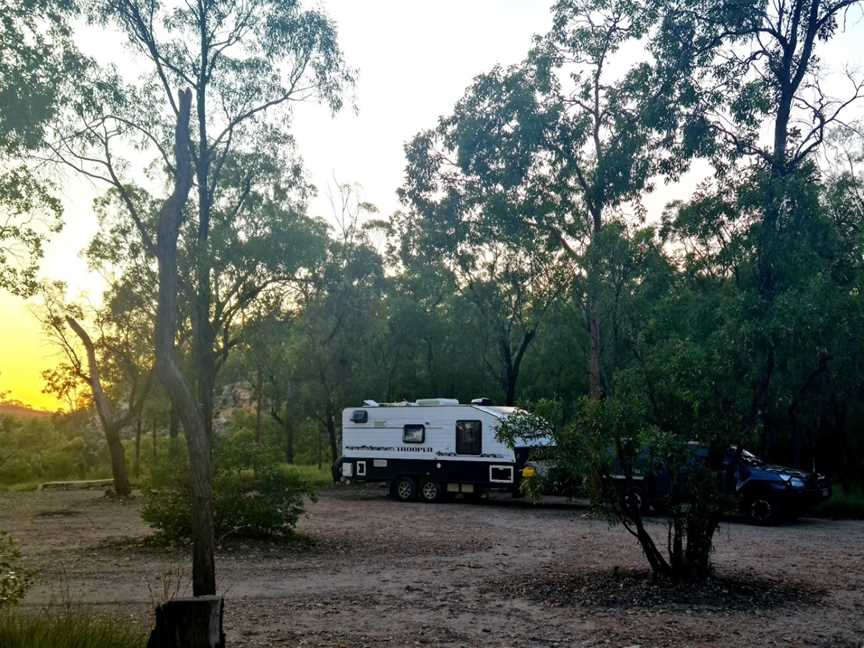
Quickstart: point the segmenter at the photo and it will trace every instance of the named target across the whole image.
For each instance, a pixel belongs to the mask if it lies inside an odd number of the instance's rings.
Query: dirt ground
[[[769,583],[768,593],[752,598],[752,605],[724,605],[722,587],[714,603],[697,598],[634,605],[585,599],[584,578],[597,585],[597,573],[626,573],[644,566],[638,547],[625,531],[590,516],[586,508],[564,504],[535,507],[508,498],[482,503],[405,504],[386,499],[378,488],[335,488],[323,493],[299,524],[300,541],[289,544],[227,542],[217,555],[218,582],[226,597],[226,629],[229,646],[611,646],[615,647],[694,646],[864,646],[864,522],[806,519],[781,527],[759,528],[732,521],[723,525],[715,540],[718,575]],[[0,493],[0,526],[21,541],[28,564],[39,569],[38,581],[24,603],[36,612],[71,599],[113,614],[148,620],[153,602],[174,589],[189,590],[188,554],[185,550],[156,547],[144,541],[150,530],[140,521],[137,502],[118,502],[97,492]],[[783,592],[790,587],[798,594],[788,598]],[[560,592],[575,592],[572,601]]]

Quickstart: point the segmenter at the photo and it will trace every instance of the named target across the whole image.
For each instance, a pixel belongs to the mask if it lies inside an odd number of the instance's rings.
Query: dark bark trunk
[[[682,580],[701,580],[709,577],[712,572],[710,557],[713,545],[713,538],[719,519],[715,514],[701,511],[691,512],[687,519],[687,544],[684,569],[678,573],[673,573],[673,577]]]
[[[152,423],[152,457],[154,465],[158,459],[158,426],[155,420]]]
[[[505,367],[506,371],[505,386],[505,405],[510,406],[514,405],[516,400],[516,393],[522,362],[529,346],[536,335],[536,328],[524,331],[519,347],[516,352],[511,358],[509,351],[509,341],[507,345],[507,352],[505,356],[507,363]]]
[[[271,417],[279,424],[282,429],[284,437],[286,462],[290,464],[294,464],[294,432],[293,423],[286,407],[286,411],[284,415],[279,415],[279,409],[271,409]]]
[[[779,225],[787,189],[785,183],[801,160],[789,155],[789,145],[791,114],[796,95],[812,61],[814,44],[819,30],[819,11],[822,3],[797,0],[792,3],[788,18],[790,39],[782,44],[783,52],[780,62],[773,70],[778,91],[778,101],[774,126],[768,183],[763,200],[763,212],[760,226],[757,264],[760,311],[770,317],[779,288],[775,263],[778,253]],[[757,417],[764,417],[767,411],[769,389],[775,366],[774,345],[769,333],[757,337],[756,356],[765,358],[754,383],[756,395],[754,401]],[[773,444],[766,424],[761,445],[768,450]],[[799,35],[804,37],[799,47]],[[769,325],[764,330],[772,330]]]
[[[111,461],[115,492],[119,495],[124,496],[131,494],[131,485],[129,481],[126,463],[125,453],[119,433],[119,428],[108,426],[105,430],[106,437]]]
[[[212,470],[208,429],[189,384],[179,367],[175,355],[175,339],[177,323],[177,298],[178,284],[177,261],[177,242],[183,209],[192,185],[192,172],[189,130],[191,91],[180,92],[180,107],[175,136],[175,154],[177,159],[174,190],[160,210],[157,246],[159,277],[159,294],[155,340],[156,371],[180,419],[185,434],[190,464],[193,556],[193,592],[195,596],[215,594],[214,534],[212,500]]]
[[[224,648],[223,617],[224,602],[222,597],[210,596],[191,598],[179,598],[170,600],[158,606],[155,612],[156,625],[148,641],[147,648]]]
[[[672,574],[668,563],[658,549],[653,539],[644,526],[643,520],[640,512],[636,511],[633,516],[633,521],[636,528],[635,534],[645,556],[654,575],[660,578],[667,578]]]
[[[621,501],[615,503],[622,508],[617,510],[619,519],[626,525],[628,530],[635,536],[655,576],[663,578],[669,577],[671,573],[669,564],[658,549],[653,539],[644,526],[642,518],[642,512],[638,506],[629,506],[627,499],[629,494],[636,492],[633,477],[633,465],[631,457],[625,450],[625,444],[621,437],[615,437],[615,449],[619,463],[623,470],[625,478],[624,485],[625,493],[611,492],[611,496],[617,499],[622,495]]]
[[[256,411],[255,434],[256,441],[259,445],[261,442],[261,429],[262,423],[261,419],[263,396],[263,372],[260,366],[257,370],[256,385]]]
[[[330,451],[330,460],[333,461],[338,457],[338,445],[337,430],[333,410],[328,408],[328,411],[326,417],[326,427]]]
[[[139,415],[136,421],[135,446],[135,475],[136,479],[140,478],[140,464],[141,450],[142,428],[142,417]]]
[[[172,404],[169,411],[169,438],[174,439],[178,438],[179,432],[179,418],[176,407]]]
[[[103,389],[94,345],[90,337],[80,324],[72,316],[67,316],[66,321],[81,341],[85,348],[88,361],[87,383],[90,387],[99,420],[105,436],[110,456],[115,494],[122,496],[128,496],[131,492],[131,486],[129,480],[124,449],[120,437],[120,432],[127,422],[125,417],[119,420],[115,420],[112,409]],[[135,405],[130,403],[130,412]]]
[[[587,325],[590,345],[588,361],[589,387],[589,392],[592,399],[602,399],[605,395],[602,379],[602,356],[600,322],[599,316],[597,312],[593,296],[588,296],[589,301],[587,305]]]
[[[195,172],[198,191],[198,224],[196,258],[196,286],[194,334],[195,364],[197,380],[197,390],[200,415],[208,439],[212,442],[214,401],[213,394],[215,386],[216,364],[214,353],[215,334],[211,320],[211,266],[209,248],[209,236],[211,213],[211,204],[209,184],[209,173],[211,163],[207,132],[207,108],[206,103],[207,71],[209,55],[207,14],[202,11],[200,28],[201,61],[196,98],[196,112],[198,120],[198,154]]]
[[[294,434],[293,425],[287,413],[283,422],[283,430],[285,439],[286,462],[293,465],[295,456],[294,451]]]

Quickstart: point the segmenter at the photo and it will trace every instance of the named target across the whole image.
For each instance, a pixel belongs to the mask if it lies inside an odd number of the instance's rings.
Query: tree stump
[[[156,610],[156,627],[152,632],[146,648],[225,648],[225,640],[222,626],[224,599],[216,595],[173,599],[158,606]]]

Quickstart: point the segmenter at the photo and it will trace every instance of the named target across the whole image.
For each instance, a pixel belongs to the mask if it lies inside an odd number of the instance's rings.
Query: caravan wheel
[[[420,490],[421,499],[428,503],[439,501],[442,497],[443,492],[442,485],[438,482],[430,480],[424,482]]]
[[[410,501],[415,499],[416,495],[416,486],[414,480],[409,477],[400,477],[395,482],[393,490],[396,498],[402,501]]]

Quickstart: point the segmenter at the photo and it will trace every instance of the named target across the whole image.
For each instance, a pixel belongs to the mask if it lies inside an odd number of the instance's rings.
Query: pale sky
[[[362,199],[376,204],[384,218],[400,207],[395,192],[401,184],[404,165],[403,145],[419,130],[432,127],[440,115],[448,113],[475,76],[498,64],[506,65],[520,61],[528,51],[532,35],[549,29],[551,0],[361,0],[321,0],[317,3],[337,22],[340,42],[350,65],[360,70],[356,92],[359,114],[345,111],[333,118],[324,106],[303,105],[296,112],[294,132],[300,153],[320,194],[311,205],[312,214],[327,218],[331,212],[325,189],[335,178],[342,183],[358,183],[362,188]],[[44,339],[25,302],[0,290],[0,392],[11,389],[13,397],[38,406],[53,408],[56,402],[41,394],[41,371],[56,362],[56,353]],[[46,278],[67,280],[73,295],[84,292],[98,299],[99,280],[89,275],[80,253],[93,234],[97,222],[88,206],[102,187],[71,178],[64,188],[66,228],[48,247],[42,273]],[[853,32],[836,40],[825,53],[826,60],[859,61],[863,52],[861,24]],[[647,200],[650,215],[656,216],[668,200],[686,197],[704,170],[704,166],[677,187],[662,188]],[[87,51],[122,64],[126,55],[111,38],[87,38]]]
[[[528,51],[533,34],[545,31],[549,25],[551,0],[439,0],[430,3],[417,0],[321,0],[317,3],[337,22],[341,46],[350,65],[359,70],[356,95],[359,112],[345,111],[333,118],[325,107],[310,105],[298,108],[294,126],[299,150],[320,193],[311,206],[311,213],[327,218],[331,212],[325,189],[335,178],[342,183],[356,183],[362,186],[362,198],[377,205],[384,217],[399,207],[395,192],[401,183],[404,162],[403,145],[419,130],[433,126],[438,116],[449,111],[475,76],[497,64],[517,63]],[[0,391],[11,390],[11,397],[42,407],[53,408],[56,401],[42,394],[41,371],[57,362],[56,350],[44,340],[38,324],[23,301],[0,290]],[[101,187],[70,177],[62,192],[66,211],[64,231],[48,246],[42,270],[43,277],[68,281],[72,296],[83,292],[98,299],[99,279],[89,275],[80,253],[95,232],[96,222],[89,206]],[[126,55],[111,37],[93,33],[81,43],[87,52],[122,64]]]

